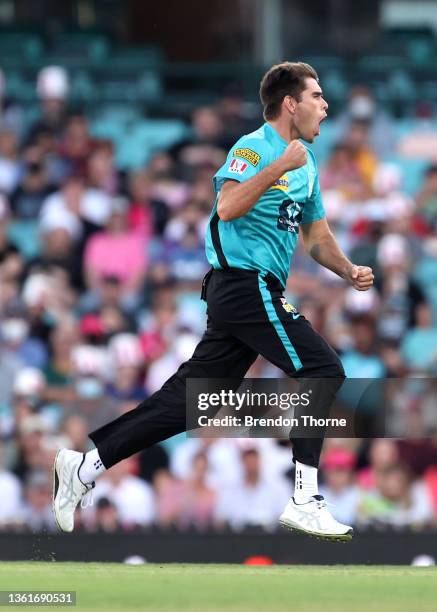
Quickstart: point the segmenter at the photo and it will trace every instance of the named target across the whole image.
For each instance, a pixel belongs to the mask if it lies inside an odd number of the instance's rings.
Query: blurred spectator
[[[223,438],[192,438],[186,440],[178,445],[170,456],[170,470],[173,475],[179,479],[183,480],[188,479],[195,455],[202,453],[206,455],[207,460],[208,470],[207,481],[208,485],[217,490],[223,489],[227,486],[236,484],[240,482],[242,477],[242,469],[239,450],[234,440]]]
[[[146,379],[146,386],[150,393],[157,391],[164,383],[179,367],[185,361],[190,359],[200,339],[199,337],[189,331],[182,330],[169,346],[166,354],[154,361],[148,369]]]
[[[0,338],[0,405],[9,405],[12,397],[13,383],[15,377],[24,365],[19,356],[7,350],[2,340]]]
[[[20,479],[24,479],[32,470],[48,468],[51,462],[46,445],[47,439],[51,431],[51,427],[43,417],[35,413],[31,410],[32,406],[26,406],[22,398],[20,407],[15,406],[16,412],[20,411],[17,420],[17,451],[13,471]],[[27,407],[27,413],[23,411]]]
[[[210,266],[206,259],[204,247],[204,236],[205,232],[204,215],[200,206],[194,202],[190,202],[168,223],[164,236],[165,241],[162,257],[172,271],[174,279],[190,281],[200,281]]]
[[[437,232],[426,238],[423,242],[423,254],[421,260],[417,264],[414,270],[414,277],[420,286],[427,298],[432,308],[433,314],[433,322],[437,322]]]
[[[156,521],[159,526],[164,527],[174,526],[180,508],[182,503],[182,498],[184,487],[184,481],[175,477],[165,469],[159,469],[155,474],[153,483],[156,500]]]
[[[97,480],[95,489],[93,491],[94,498],[97,502],[100,498],[105,497],[116,507],[119,517],[120,522],[124,528],[128,529],[138,525],[149,525],[155,520],[155,506],[151,487],[141,479],[133,475],[132,471],[135,460],[131,457],[120,462],[107,471],[101,478]]]
[[[154,235],[161,236],[165,228],[168,219],[169,213],[167,205],[163,202],[154,198],[152,194],[153,188],[153,183],[151,179],[145,171],[138,171],[131,174],[128,185],[131,202],[128,213],[128,223],[129,229],[136,231],[148,242]]]
[[[114,335],[110,341],[108,347],[109,354],[108,356],[111,367],[111,377],[113,381],[107,387],[107,394],[111,397],[118,400],[133,400],[139,402],[145,399],[144,385],[142,383],[142,376],[143,356],[140,342],[134,334],[124,333]]]
[[[386,470],[398,464],[400,458],[399,453],[399,449],[395,441],[390,439],[377,439],[370,442],[369,451],[369,466],[360,470],[358,474],[358,482],[360,486],[365,489],[370,489],[375,486],[376,474],[380,471]]]
[[[412,373],[434,375],[437,371],[437,327],[432,325],[431,311],[429,307],[425,302],[416,306],[416,325],[407,332],[403,338],[401,346],[402,356],[406,365]]]
[[[66,217],[61,213],[56,220],[47,218],[40,226],[40,233],[42,245],[40,256],[29,263],[29,268],[33,269],[38,267],[46,270],[55,267],[59,268],[64,271],[70,287],[74,286],[77,287],[79,283],[78,279],[79,273],[77,262],[77,250],[75,247],[75,240],[78,235],[79,227],[71,225],[71,218]]]
[[[320,174],[320,180],[322,189],[327,190],[338,190],[342,194],[346,201],[355,201],[367,195],[367,188],[364,182],[356,161],[352,156],[349,147],[343,143],[338,143],[332,150],[329,159]]]
[[[356,521],[356,515],[359,495],[354,476],[354,470],[356,463],[356,456],[351,450],[344,448],[330,448],[323,456],[321,464],[324,477],[324,483],[319,490],[320,494],[323,495],[329,504],[333,504],[331,511],[333,515],[338,521],[354,525]]]
[[[218,524],[228,524],[235,529],[240,529],[245,526],[256,525],[266,528],[276,526],[277,519],[290,497],[290,488],[285,480],[261,477],[260,457],[257,448],[247,448],[242,450],[241,458],[243,470],[242,481],[236,485],[219,490],[215,518]]]
[[[61,321],[51,330],[49,339],[50,359],[45,371],[47,382],[50,386],[63,387],[71,383],[73,376],[73,369],[72,352],[75,345],[79,340],[80,337],[78,328],[76,323],[69,319],[65,319]]]
[[[49,132],[53,134],[57,139],[60,139],[65,128],[67,116],[66,101],[69,91],[69,80],[68,75],[65,69],[59,66],[47,66],[38,72],[37,83],[37,93],[41,103],[41,118],[32,125],[29,131],[28,139],[31,141],[36,139],[40,133]]]
[[[20,175],[20,165],[18,143],[17,136],[15,132],[5,127],[0,127],[0,190],[6,194],[11,194],[17,186]]]
[[[57,532],[58,528],[55,521],[52,509],[52,480],[46,471],[37,469],[30,472],[26,478],[24,490],[25,498],[25,503],[21,515],[23,521],[32,531],[37,532],[44,530],[51,532]]]
[[[101,141],[96,144],[94,149],[87,159],[87,175],[89,185],[97,189],[101,190],[109,195],[116,196],[119,191],[119,178],[114,163],[114,155],[113,146],[110,141]]]
[[[13,391],[13,401],[16,424],[19,428],[22,421],[42,406],[46,382],[43,374],[39,369],[31,367],[23,367],[17,374],[14,380]]]
[[[200,452],[193,456],[190,474],[185,481],[177,481],[163,474],[159,478],[157,486],[157,520],[162,526],[175,525],[182,529],[192,526],[202,529],[212,526],[216,500],[216,492],[205,483],[208,469],[208,461],[205,453]]]
[[[4,446],[0,441],[0,488],[2,499],[0,506],[0,531],[9,524],[14,523],[19,515],[22,506],[21,493],[21,484],[19,479],[12,473],[5,468],[4,461]]]
[[[437,165],[430,165],[425,173],[423,185],[420,190],[416,195],[416,202],[422,215],[431,228],[437,229]]]
[[[223,129],[219,115],[215,109],[211,107],[202,107],[194,110],[192,114],[192,136],[184,141],[172,147],[170,151],[172,156],[177,163],[178,175],[188,181],[193,178],[196,167],[210,165],[215,168],[222,164],[226,156],[224,149]]]
[[[106,348],[89,345],[76,345],[73,350],[71,357],[73,364],[72,370],[74,395],[71,400],[65,403],[64,408],[65,415],[81,415],[85,420],[89,431],[93,430],[114,419],[119,415],[119,404],[105,395],[105,378],[108,362]]]
[[[15,281],[19,279],[23,271],[23,258],[16,244],[9,239],[8,232],[9,226],[11,219],[10,211],[8,203],[5,197],[0,194],[0,282],[3,283],[6,281]]]
[[[111,533],[119,531],[122,526],[120,522],[118,512],[116,507],[107,497],[101,497],[96,504],[96,510],[94,523],[90,531],[102,531],[106,533]]]
[[[409,271],[411,264],[407,240],[403,236],[395,234],[387,234],[380,239],[377,252],[378,264],[382,273],[377,287],[381,295],[381,305],[378,326],[378,330],[381,337],[388,340],[400,341],[410,327],[415,325],[419,306],[423,306],[423,311],[428,309],[423,291],[411,276]]]
[[[138,306],[147,267],[147,253],[146,246],[138,235],[127,230],[126,205],[123,200],[114,200],[111,213],[108,219],[105,231],[97,233],[91,237],[87,245],[84,257],[84,264],[87,286],[99,303],[101,295],[101,286],[104,278],[112,277],[117,279],[120,284],[122,306],[128,310],[135,310]]]
[[[350,323],[350,328],[352,344],[352,348],[344,352],[341,357],[341,360],[347,376],[351,378],[380,378],[384,376],[384,365],[380,357],[378,356],[376,344],[377,340],[375,322],[373,317],[365,314],[355,316]]]
[[[226,87],[221,98],[219,100],[216,107],[222,126],[222,133],[221,144],[228,151],[241,136],[257,129],[260,121],[259,110],[256,105],[245,101],[238,83],[232,83]]]
[[[349,150],[349,154],[355,163],[364,186],[367,188],[367,195],[371,196],[374,176],[377,168],[378,162],[375,152],[369,142],[369,127],[367,121],[359,119],[354,119],[351,123],[344,139],[344,143]],[[365,197],[365,192],[360,195]]]
[[[58,148],[58,153],[65,161],[70,173],[79,176],[86,177],[89,164],[91,164],[91,159],[96,143],[92,138],[89,132],[89,126],[87,117],[82,114],[74,114],[69,117],[64,130],[61,132],[62,138]],[[101,187],[97,184],[96,187]]]
[[[343,135],[347,134],[351,127],[351,124],[355,121],[363,122],[368,128],[369,132],[369,141],[379,156],[385,156],[393,153],[395,146],[395,138],[392,119],[382,106],[378,104],[369,88],[365,85],[357,85],[350,90],[348,105],[345,110],[341,113],[337,119],[337,128]]]
[[[87,452],[91,444],[88,435],[88,427],[86,419],[80,414],[73,414],[64,418],[60,431],[69,441],[68,447],[79,452]]]
[[[363,493],[359,500],[358,511],[358,522],[362,525],[380,525],[386,524],[400,527],[409,525],[418,527],[431,523],[433,516],[432,504],[427,490],[422,482],[413,482],[408,468],[402,464],[398,464],[376,472],[375,490]]]
[[[7,83],[4,72],[0,68],[0,125],[12,131],[19,136],[22,130],[23,116],[23,112],[19,105],[7,97]]]
[[[107,223],[111,213],[111,198],[101,190],[87,187],[83,178],[77,175],[72,175],[67,178],[59,191],[52,194],[44,201],[40,215],[40,224],[49,224],[50,227],[56,226],[59,215],[69,219],[70,227],[79,227],[81,231],[85,230],[84,224],[88,223],[99,228]]]
[[[22,174],[20,182],[10,194],[11,207],[15,218],[23,220],[36,220],[40,213],[43,203],[51,193],[55,190],[55,186],[51,184],[45,164],[41,161],[32,161],[25,164],[22,170]]]

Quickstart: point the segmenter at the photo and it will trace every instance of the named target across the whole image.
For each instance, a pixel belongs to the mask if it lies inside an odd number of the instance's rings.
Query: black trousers
[[[202,294],[207,302],[207,328],[192,357],[180,366],[176,373],[166,381],[163,387],[135,408],[89,434],[97,448],[103,464],[108,468],[125,458],[156,443],[186,430],[186,378],[225,378],[242,379],[259,353],[291,377],[331,379],[332,384],[324,385],[311,400],[317,403],[318,416],[327,413],[337,391],[345,377],[343,368],[336,353],[303,316],[299,316],[283,303],[282,286],[273,275],[262,275],[256,271],[229,269],[211,270],[204,279]],[[291,438],[293,449],[293,460],[317,467],[324,438]]]

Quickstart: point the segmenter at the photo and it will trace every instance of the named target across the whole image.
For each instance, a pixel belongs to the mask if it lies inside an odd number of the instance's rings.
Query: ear
[[[295,113],[297,102],[295,98],[289,95],[288,95],[284,97],[283,104],[284,108],[292,115],[296,114]]]

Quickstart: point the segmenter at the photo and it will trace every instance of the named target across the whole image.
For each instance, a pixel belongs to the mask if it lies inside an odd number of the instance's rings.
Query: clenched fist
[[[365,291],[369,289],[373,284],[374,277],[372,269],[370,267],[353,265],[350,269],[345,279],[356,289],[360,291]]]
[[[303,166],[307,163],[307,152],[305,147],[300,141],[296,140],[292,140],[288,145],[284,152],[280,158],[284,165],[284,172],[296,169]]]

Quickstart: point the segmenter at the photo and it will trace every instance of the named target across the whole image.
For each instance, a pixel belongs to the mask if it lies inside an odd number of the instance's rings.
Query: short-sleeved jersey
[[[307,165],[284,174],[265,192],[248,213],[238,218],[228,221],[220,220],[217,213],[217,202],[221,187],[228,178],[241,182],[251,178],[282,155],[287,146],[286,142],[269,123],[265,123],[257,130],[240,138],[230,150],[225,163],[218,171],[213,178],[216,199],[210,217],[206,237],[206,256],[213,268],[231,267],[257,270],[275,275],[285,287],[290,267],[291,259],[297,243],[300,223],[307,223],[321,219],[325,216],[320,190],[317,167],[314,155],[307,147]]]

